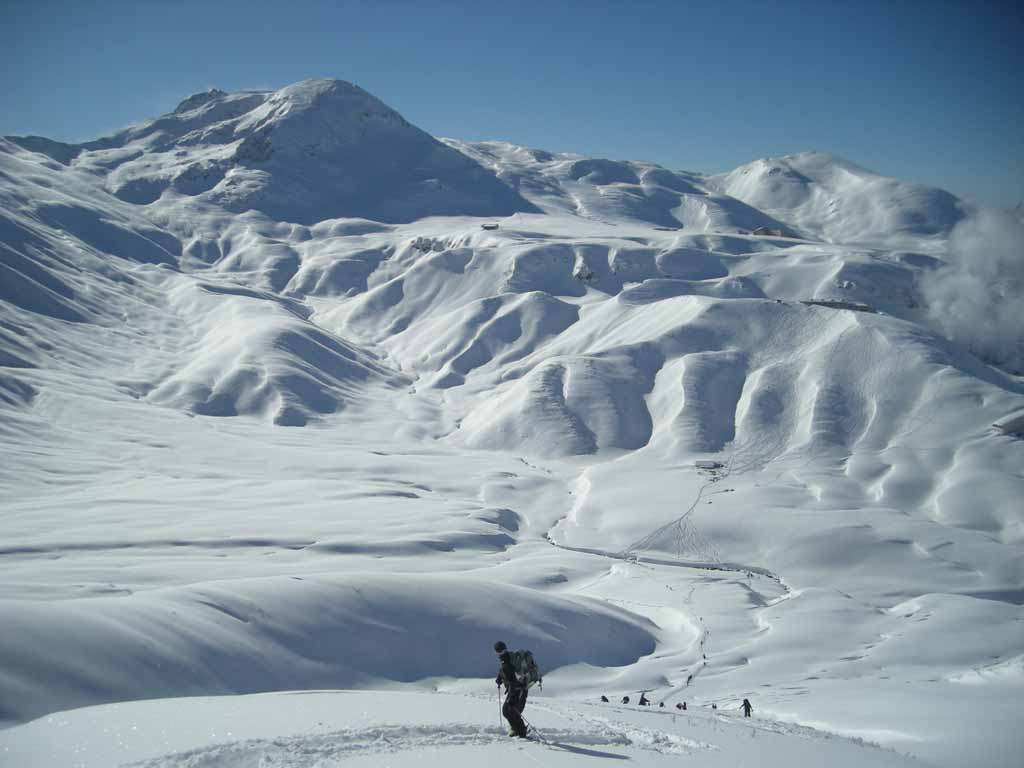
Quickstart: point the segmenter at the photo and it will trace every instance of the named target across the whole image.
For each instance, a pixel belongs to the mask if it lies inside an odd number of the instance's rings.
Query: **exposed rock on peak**
[[[228,95],[226,92],[218,89],[212,89],[207,91],[194,94],[184,100],[175,108],[174,113],[177,114],[195,109],[208,103],[212,100]]]

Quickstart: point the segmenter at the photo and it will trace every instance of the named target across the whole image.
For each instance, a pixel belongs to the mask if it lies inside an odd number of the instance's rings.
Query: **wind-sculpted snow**
[[[537,366],[525,377],[506,387],[500,396],[484,402],[470,413],[461,425],[461,433],[468,446],[522,450],[544,456],[559,456],[591,453],[608,448],[636,449],[646,445],[653,427],[644,397],[653,384],[653,367],[646,349],[638,347],[587,357],[556,358]]]
[[[669,456],[698,458],[724,452],[743,472],[767,470],[776,461],[784,468],[790,457],[807,456],[807,465],[847,476],[830,491],[854,507],[882,506],[933,519],[955,518],[1016,540],[1019,521],[1011,499],[999,504],[974,479],[992,476],[986,467],[1004,466],[1000,441],[985,438],[992,419],[1019,396],[1020,388],[1006,379],[992,389],[958,367],[961,362],[936,353],[935,339],[910,334],[906,326],[889,318],[762,301],[715,304],[675,328],[679,304],[693,299],[681,298],[637,306],[624,305],[616,329],[616,343],[647,345],[654,387],[635,374],[627,378],[643,391],[654,427],[649,456],[636,458],[637,464]],[[988,393],[1003,404],[975,415],[970,440],[964,441],[965,415],[955,405],[971,391]],[[608,548],[623,546],[639,534],[641,525],[619,540],[606,524],[596,527]],[[925,479],[921,459],[941,465],[943,474],[917,486],[910,478]],[[970,494],[989,497],[984,511],[966,501]],[[619,410],[609,398],[602,404],[605,413]],[[465,420],[462,429],[474,430],[475,419]],[[929,446],[928,454],[920,454],[920,440]],[[664,330],[651,338],[659,320]],[[950,414],[941,420],[934,413]]]
[[[213,286],[184,284],[170,291],[169,309],[189,319],[198,336],[194,347],[182,349],[182,364],[164,379],[142,384],[143,393],[151,403],[170,406],[201,415],[218,416],[257,415],[271,418],[276,425],[303,426],[311,417],[337,412],[371,379],[398,384],[403,380],[391,373],[371,356],[308,324],[303,317],[295,317],[287,302],[242,290],[226,290]]]
[[[555,699],[637,696],[700,707],[751,698],[768,722],[797,721],[906,750],[944,765],[1003,764],[1020,750],[1019,729],[1007,726],[1020,692],[1024,455],[1018,325],[1009,320],[1020,229],[938,191],[881,176],[816,152],[759,161],[718,176],[489,142],[436,141],[361,89],[340,81],[307,81],[275,92],[197,93],[169,114],[80,146],[29,137],[0,141],[0,604],[6,630],[0,638],[0,711],[12,721],[78,704],[127,698],[309,687],[410,685],[493,696],[491,644],[499,638],[534,649]],[[438,739],[411,730],[409,717],[382,734],[421,748],[499,749],[480,728],[460,725]],[[298,740],[279,752],[258,733],[193,753],[197,764],[231,755],[248,761],[327,747]],[[376,759],[356,727],[326,759]],[[657,754],[632,737],[597,745],[647,758]]]
[[[174,265],[181,248],[176,238],[102,192],[90,178],[65,171],[57,163],[25,151],[0,138],[0,298],[26,311],[69,322],[86,322],[110,310],[106,299],[130,278],[124,274],[135,263]]]
[[[441,388],[449,388],[463,384],[469,375],[487,372],[498,373],[514,362],[532,353],[548,339],[556,337],[578,320],[579,308],[544,293],[533,292],[520,295],[509,293],[473,302],[452,312],[421,323],[416,328],[395,338],[394,347],[418,370],[438,374],[432,385]]]
[[[477,653],[498,633],[509,634],[509,641],[531,647],[551,670],[575,662],[609,667],[626,665],[655,650],[655,626],[647,620],[590,599],[568,599],[470,577],[358,575],[344,577],[320,576],[223,581],[184,589],[156,591],[126,599],[112,598],[65,602],[0,601],[5,632],[0,640],[0,657],[19,660],[0,674],[0,720],[26,720],[51,711],[112,701],[186,695],[236,693],[316,687],[347,688],[442,677],[483,677],[492,674],[494,657]],[[70,622],[76,627],[72,634],[60,630]]]
[[[389,257],[389,253],[384,250],[372,248],[350,252],[344,247],[339,254],[334,254],[324,247],[316,250],[315,255],[303,262],[301,272],[294,275],[288,284],[288,291],[298,296],[323,297],[327,298],[352,296],[368,290],[368,279],[383,261]]]

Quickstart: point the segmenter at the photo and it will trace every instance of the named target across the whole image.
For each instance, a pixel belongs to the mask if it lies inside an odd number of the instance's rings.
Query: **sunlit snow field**
[[[0,765],[329,765],[335,762],[476,764],[521,761],[521,749],[542,749],[544,765],[569,765],[602,752],[656,765],[687,755],[693,765],[904,765],[908,754],[937,765],[1015,765],[1020,753],[1019,702],[1024,689],[1024,443],[994,426],[1024,412],[1013,348],[1003,360],[946,336],[927,285],[955,267],[964,224],[977,216],[948,193],[884,178],[827,154],[761,160],[718,177],[489,143],[436,142],[368,94],[338,81],[307,81],[275,93],[197,94],[170,115],[80,148],[39,139],[0,140],[0,715]],[[509,745],[496,717],[493,641],[532,649],[546,675],[525,713],[552,744]],[[655,704],[649,712],[613,703],[644,691]],[[311,689],[359,691],[239,697],[235,695]],[[754,724],[737,723],[743,697],[755,706]]]

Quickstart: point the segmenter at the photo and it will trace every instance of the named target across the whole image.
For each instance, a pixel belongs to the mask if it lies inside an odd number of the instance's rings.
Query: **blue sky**
[[[356,82],[432,134],[465,139],[500,139],[552,150],[649,161],[687,170],[722,171],[757,158],[812,149],[833,152],[881,173],[939,186],[980,203],[1011,206],[1024,199],[1024,17],[1020,4],[991,2],[644,2],[455,2],[438,1],[202,2],[0,0],[0,134],[37,134],[68,141],[89,139],[167,111],[190,93],[209,88],[276,88],[306,77],[336,77]]]

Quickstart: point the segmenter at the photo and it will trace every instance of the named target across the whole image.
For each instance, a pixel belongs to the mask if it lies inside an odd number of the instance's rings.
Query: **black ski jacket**
[[[505,685],[506,689],[511,690],[523,687],[516,677],[515,671],[511,657],[511,652],[507,650],[499,655],[500,663],[500,667],[499,672],[496,678],[496,683]]]

